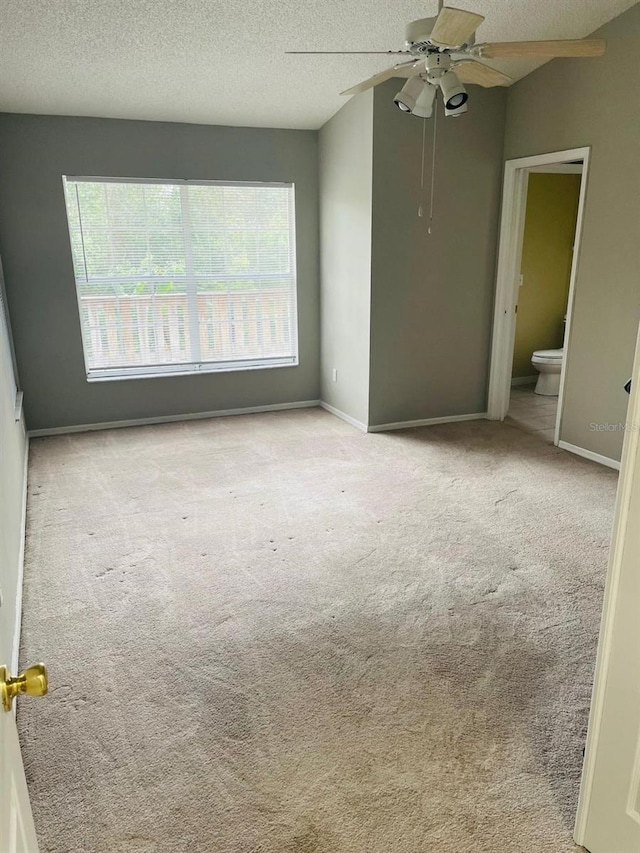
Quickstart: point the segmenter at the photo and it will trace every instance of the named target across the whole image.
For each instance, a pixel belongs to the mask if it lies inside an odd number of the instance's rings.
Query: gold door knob
[[[44,696],[48,690],[48,679],[45,664],[39,663],[29,667],[15,678],[10,677],[6,666],[0,666],[0,692],[4,711],[11,711],[13,699],[20,693],[32,696]]]

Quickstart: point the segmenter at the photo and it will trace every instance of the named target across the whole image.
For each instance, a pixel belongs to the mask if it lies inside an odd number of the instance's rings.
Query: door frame
[[[640,422],[640,333],[639,329],[634,362],[631,397],[625,423],[632,426],[625,431],[619,481],[617,491],[611,545],[599,635],[593,687],[588,723],[586,743],[574,832],[574,839],[577,844],[584,846],[590,812],[596,763],[603,721],[605,697],[613,650],[613,637],[618,604],[621,575],[624,566],[626,539],[626,531],[631,523],[630,514],[632,492],[640,477],[640,431],[637,427]],[[640,741],[637,746],[636,768],[640,768]]]
[[[554,441],[557,446],[559,441],[565,391],[568,345],[570,338],[588,178],[590,146],[510,159],[505,162],[495,295],[495,302],[489,380],[487,416],[491,420],[504,420],[509,407],[516,326],[516,308],[518,302],[529,171],[537,167],[582,160],[583,164],[568,297],[565,337],[565,354],[562,365]]]

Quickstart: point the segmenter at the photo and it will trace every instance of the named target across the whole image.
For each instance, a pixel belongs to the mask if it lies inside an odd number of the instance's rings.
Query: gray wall
[[[364,424],[368,424],[371,263],[373,91],[369,91],[351,100],[320,130],[321,267],[321,399]],[[337,371],[337,382],[333,382],[332,373],[334,367]]]
[[[29,429],[37,429],[318,399],[319,395],[319,313],[317,132],[308,131],[254,129],[101,119],[0,114],[0,243]],[[68,175],[282,181],[296,184],[296,209],[300,366],[240,372],[92,383],[86,381],[61,176]]]
[[[0,609],[0,649],[7,657],[0,662],[11,666],[17,658],[17,649],[12,648],[16,626],[16,605],[19,588],[20,559],[22,543],[22,513],[25,496],[24,491],[25,483],[24,479],[27,443],[24,419],[15,420],[15,387],[13,383],[9,340],[5,336],[0,322],[0,584],[2,595],[2,605]],[[0,290],[2,290],[2,272],[0,267]]]
[[[621,385],[630,376],[640,309],[640,114],[636,89],[640,74],[640,5],[636,5],[595,34],[608,40],[607,54],[599,59],[555,60],[513,86],[509,91],[505,151],[506,159],[583,146],[592,146],[587,188],[584,225],[576,284],[573,323],[567,357],[566,394],[561,439],[614,459],[620,458],[623,435],[621,431],[593,431],[591,423],[614,424],[625,420],[628,398]]]
[[[426,122],[424,217],[418,219],[423,121],[399,112],[392,100],[400,85],[396,79],[376,88],[374,109],[370,424],[380,424],[486,411],[487,377],[494,295],[498,213],[500,201],[506,96],[505,90],[470,87],[469,113],[461,117],[445,119],[439,106],[436,153],[434,215],[432,234],[428,236],[429,184],[431,171],[433,119]]]

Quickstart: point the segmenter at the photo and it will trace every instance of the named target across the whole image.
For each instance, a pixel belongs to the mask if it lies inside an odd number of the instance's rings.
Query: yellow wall
[[[563,340],[563,317],[566,312],[581,176],[570,174],[554,174],[532,173],[529,177],[521,270],[523,281],[519,294],[513,368],[512,377],[533,376],[536,372],[530,363],[534,350],[560,348]]]

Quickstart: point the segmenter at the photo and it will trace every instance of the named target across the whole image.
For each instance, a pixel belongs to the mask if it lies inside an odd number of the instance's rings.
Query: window
[[[278,366],[297,364],[296,270],[295,261],[294,192],[293,185],[112,179],[64,177],[64,187],[88,380]]]

